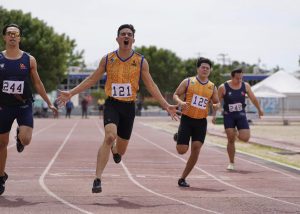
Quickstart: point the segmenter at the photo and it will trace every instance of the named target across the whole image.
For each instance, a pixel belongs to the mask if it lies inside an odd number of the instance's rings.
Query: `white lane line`
[[[53,123],[37,131],[32,134],[33,137],[50,128],[55,125],[56,125],[56,122]],[[13,147],[15,147],[15,143],[10,143],[12,144],[8,146],[7,149],[9,149]]]
[[[174,201],[187,206],[204,211],[211,213],[220,213],[215,211],[214,211],[203,208],[186,202],[182,201],[179,200],[162,194],[156,192],[144,186],[134,179],[132,175],[127,168],[122,160],[120,163],[121,164],[129,179],[136,185],[146,191],[155,195],[169,200]],[[104,135],[104,131],[103,131],[98,123],[96,123],[102,135]]]
[[[181,204],[197,209],[211,213],[220,213],[215,211],[214,211],[203,208],[186,202],[182,201],[179,200],[162,194],[156,192],[144,186],[134,179],[132,175],[129,171],[127,167],[125,166],[124,161],[122,161],[120,162],[129,179],[136,185],[146,191],[155,195],[169,200],[174,201]]]
[[[50,190],[48,188],[45,184],[44,181],[44,179],[46,175],[50,169],[61,151],[65,145],[68,141],[70,137],[78,123],[78,120],[73,126],[72,128],[59,148],[47,166],[42,174],[39,179],[39,183],[41,187],[45,190],[46,193],[64,204],[80,212],[88,214],[92,214],[91,213],[72,204],[58,196]]]
[[[276,173],[282,174],[288,177],[295,179],[300,180],[300,177],[297,177],[279,170],[271,168],[272,167],[265,166],[261,164],[250,161],[240,157],[235,157],[235,158],[251,164],[254,165],[267,169],[271,171],[278,172]],[[260,156],[255,155],[244,152],[238,150],[237,152],[243,154],[260,159],[264,160],[281,165],[286,166],[286,167],[295,169],[299,170],[299,168],[295,168],[288,165],[283,164],[276,161],[274,161],[260,157]],[[228,153],[224,152],[218,150],[211,147],[208,148],[210,149],[221,154],[226,154]],[[223,146],[209,142],[212,145],[217,146],[222,148],[226,148],[227,147]]]
[[[296,167],[286,164],[276,161],[266,158],[252,154],[238,150],[236,152],[244,154],[266,161],[277,164],[283,166],[300,171],[300,169]],[[296,177],[290,174],[288,174],[279,170],[273,169],[273,168],[262,165],[248,160],[242,158],[236,157],[236,158],[252,164],[255,165],[271,170],[295,179],[300,180],[300,177]],[[140,123],[143,125],[147,127],[151,127],[152,129],[156,129],[167,133],[172,135],[173,133],[168,130],[161,128],[152,126],[152,125],[144,123]],[[226,148],[226,146],[219,145],[212,142],[208,142],[212,145],[217,146],[222,148]],[[217,151],[220,153],[223,153],[219,151]],[[172,137],[173,139],[173,136]]]
[[[290,202],[282,200],[275,198],[270,197],[265,195],[254,192],[231,184],[224,181],[223,181],[212,174],[196,166],[195,168],[210,176],[216,180],[217,181],[223,184],[247,193],[272,200],[295,206],[300,207],[300,205]],[[137,136],[143,140],[149,143],[176,158],[186,163],[186,160],[173,153],[162,147],[152,141],[147,139],[140,135],[136,133],[133,133]]]

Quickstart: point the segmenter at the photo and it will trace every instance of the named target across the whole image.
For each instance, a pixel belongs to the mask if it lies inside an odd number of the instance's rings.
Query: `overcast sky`
[[[154,45],[160,48],[170,49],[183,59],[195,57],[200,55],[208,57],[215,61],[218,61],[220,53],[225,54],[227,58],[254,64],[261,60],[260,66],[270,69],[279,66],[290,72],[300,69],[298,62],[300,55],[300,1],[295,0],[191,0],[72,0],[1,0],[0,5],[7,9],[19,9],[26,13],[30,12],[32,16],[44,21],[58,33],[66,33],[71,39],[75,39],[79,50],[84,49],[86,64],[94,64],[108,52],[117,49],[116,36],[117,29],[121,24],[130,23],[136,27],[135,46],[144,46]]]

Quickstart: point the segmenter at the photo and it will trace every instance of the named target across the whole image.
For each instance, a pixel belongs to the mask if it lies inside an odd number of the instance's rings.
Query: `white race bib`
[[[23,94],[24,86],[24,81],[16,81],[4,80],[3,82],[3,86],[2,91],[3,93],[14,94]]]
[[[208,99],[204,97],[194,94],[193,93],[192,103],[191,101],[191,106],[201,109],[206,109],[208,101]]]
[[[125,97],[123,98],[131,97],[132,95],[132,91],[131,84],[129,83],[118,84],[116,83],[112,83],[112,89],[111,94],[112,92],[111,96],[114,97],[121,97],[119,98]]]
[[[236,103],[234,104],[229,104],[229,112],[238,112],[243,110],[242,105],[241,103]]]

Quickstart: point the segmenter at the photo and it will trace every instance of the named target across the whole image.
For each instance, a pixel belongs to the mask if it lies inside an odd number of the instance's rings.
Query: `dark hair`
[[[4,36],[6,33],[7,28],[11,27],[15,27],[19,29],[20,35],[21,37],[22,35],[22,29],[19,25],[13,23],[9,24],[6,24],[8,25],[4,26],[2,33]]]
[[[243,68],[241,67],[237,67],[239,68],[235,68],[235,69],[231,71],[231,77],[234,77],[236,73],[242,73],[243,72]]]
[[[118,29],[118,30],[117,34],[118,32],[117,36],[119,36],[120,31],[125,28],[129,28],[133,33],[133,37],[134,37],[135,31],[134,26],[130,24],[125,24],[121,25]]]
[[[200,57],[197,61],[197,65],[196,63],[198,69],[200,67],[202,63],[206,63],[209,64],[210,68],[212,68],[212,63],[209,59],[202,57]]]

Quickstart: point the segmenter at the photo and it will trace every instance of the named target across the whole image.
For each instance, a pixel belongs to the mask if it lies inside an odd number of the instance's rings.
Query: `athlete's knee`
[[[31,136],[25,135],[27,136],[19,136],[19,138],[22,144],[25,146],[29,145],[31,141]]]
[[[109,144],[111,144],[116,140],[117,136],[118,135],[111,132],[109,133],[107,133],[105,137],[105,142]]]
[[[184,146],[178,145],[180,146],[177,145],[176,147],[178,154],[182,154],[181,155],[186,153],[188,150],[188,146]]]
[[[245,136],[241,135],[243,136],[238,136],[239,140],[243,141],[244,142],[248,142],[250,138],[250,136],[245,135],[247,136],[243,135]]]

